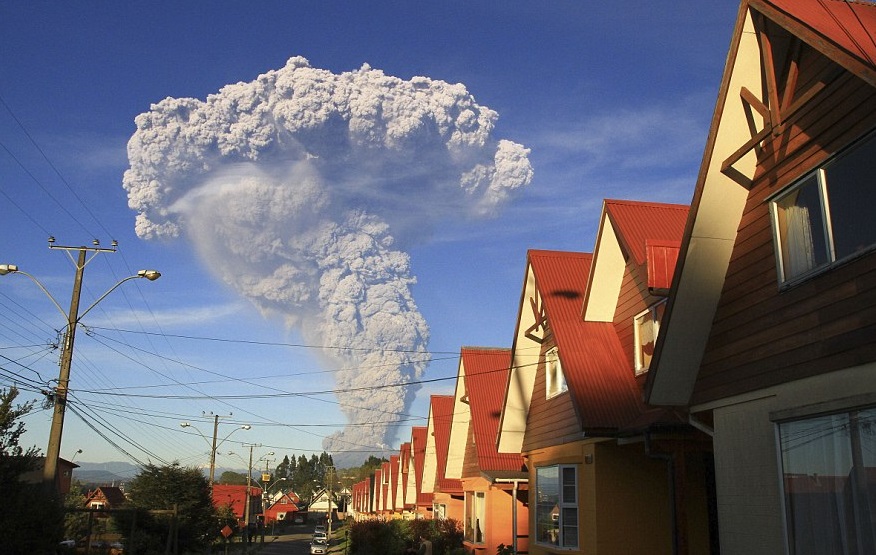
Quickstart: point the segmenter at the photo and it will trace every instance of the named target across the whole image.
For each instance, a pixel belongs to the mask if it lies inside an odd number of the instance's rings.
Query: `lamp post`
[[[40,281],[33,276],[19,269],[16,265],[6,264],[0,265],[0,276],[12,273],[24,275],[37,285],[67,320],[61,355],[59,379],[54,395],[54,408],[43,472],[43,483],[48,488],[57,485],[57,472],[69,384],[69,380],[76,328],[83,317],[108,295],[122,284],[132,279],[145,278],[152,282],[162,276],[157,270],[140,270],[136,274],[120,280],[83,311],[79,311],[80,297],[85,266],[100,253],[116,251],[117,244],[114,240],[111,248],[101,248],[97,240],[93,241],[93,247],[82,246],[78,247],[60,246],[54,245],[54,237],[49,237],[49,249],[63,249],[75,266],[74,283],[69,311],[65,313],[59,304]],[[75,261],[69,251],[78,251],[78,257]],[[94,253],[88,258],[88,252]]]
[[[212,443],[207,438],[199,429],[188,422],[181,422],[180,425],[183,428],[193,428],[211,447],[209,482],[211,490],[213,489],[215,470],[215,462],[217,450],[233,433],[239,430],[251,430],[251,425],[245,424],[234,429],[225,436],[222,440],[217,443],[218,421],[220,415],[214,415],[214,421]]]

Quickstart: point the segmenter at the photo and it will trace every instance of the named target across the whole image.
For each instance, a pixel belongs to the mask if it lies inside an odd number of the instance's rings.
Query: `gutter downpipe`
[[[514,555],[518,555],[518,548],[517,501],[518,487],[520,483],[528,483],[528,479],[502,479],[496,478],[495,483],[512,483],[512,548]]]
[[[676,501],[675,463],[672,455],[668,453],[656,452],[652,450],[651,441],[651,431],[647,429],[644,433],[645,453],[650,458],[666,462],[669,492],[670,501],[669,499],[670,516],[672,531],[671,535],[672,539],[672,551],[673,555],[679,555],[679,543]]]

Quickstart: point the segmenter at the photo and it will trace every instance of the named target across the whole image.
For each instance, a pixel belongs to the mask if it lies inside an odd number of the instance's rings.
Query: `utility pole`
[[[0,276],[12,273],[22,274],[32,280],[52,302],[67,321],[62,347],[58,384],[53,393],[46,395],[53,400],[53,415],[43,471],[43,483],[48,488],[57,487],[57,472],[68,392],[69,382],[76,328],[83,317],[109,294],[126,281],[138,278],[145,278],[151,281],[158,279],[161,275],[157,270],[140,270],[134,275],[123,278],[104,293],[80,314],[79,309],[82,284],[85,266],[100,253],[115,252],[118,245],[114,240],[110,248],[100,248],[98,240],[94,239],[92,247],[81,246],[77,247],[55,245],[55,237],[49,237],[49,249],[63,249],[76,268],[71,301],[69,311],[65,313],[59,304],[40,281],[30,274],[20,270],[13,264],[0,264]],[[75,261],[69,251],[78,251],[78,256]],[[90,258],[86,257],[88,252],[93,253]]]
[[[57,469],[60,452],[72,359],[74,341],[77,324],[82,282],[86,261],[86,246],[79,249],[71,301],[63,343],[58,384],[55,389],[53,414],[43,473],[43,482],[47,487],[56,485]]]
[[[252,467],[253,449],[256,447],[261,447],[261,444],[246,444],[249,448],[249,460],[247,476],[247,481],[245,505],[245,513],[244,517],[245,529],[245,537],[248,544],[250,541],[250,526],[251,498],[251,481]]]

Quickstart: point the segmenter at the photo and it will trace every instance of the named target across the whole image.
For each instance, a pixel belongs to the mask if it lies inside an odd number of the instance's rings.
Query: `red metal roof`
[[[750,2],[756,10],[763,5],[772,6],[806,26],[842,48],[865,64],[876,67],[876,37],[876,6],[871,2],[832,0],[763,0]]]
[[[605,203],[605,210],[613,225],[621,245],[628,254],[632,256],[639,266],[647,261],[646,241],[680,241],[683,235],[689,211],[688,205],[639,202],[607,199]]]
[[[230,506],[234,514],[240,517],[244,516],[247,485],[236,485],[214,484],[212,494],[213,503],[215,507]],[[255,487],[250,487],[250,496],[257,498],[261,496],[261,488]]]
[[[646,255],[648,279],[647,284],[650,289],[669,289],[671,284],[680,249],[680,241],[668,241],[652,240],[648,239],[646,242]]]
[[[411,441],[412,447],[412,455],[414,459],[415,478],[415,486],[417,494],[416,504],[419,506],[431,506],[431,496],[427,493],[422,492],[422,488],[426,442],[428,432],[426,427],[422,426],[412,427]]]
[[[413,505],[412,500],[408,499],[407,494],[407,488],[410,477],[410,473],[409,469],[411,453],[411,442],[405,442],[400,447],[400,459],[399,463],[401,472],[400,477],[401,498],[398,502],[404,507],[409,507]]]
[[[504,389],[510,372],[511,356],[511,349],[496,349],[465,347],[460,350],[465,372],[465,390],[468,398],[479,469],[485,471],[520,471],[524,465],[523,457],[518,454],[498,454],[496,443],[501,412],[504,401]]]
[[[393,511],[394,510],[399,507],[399,502],[397,494],[398,492],[398,483],[400,478],[399,469],[399,455],[391,455],[389,464],[390,472],[389,486],[390,490],[389,497]]]
[[[593,255],[584,253],[530,250],[528,256],[535,278],[536,286],[543,301],[548,323],[555,336],[564,375],[584,429],[617,429],[636,419],[645,410],[637,383],[616,334],[613,324],[608,322],[584,322],[581,309]]]
[[[450,435],[450,429],[453,417],[454,399],[453,395],[432,395],[431,400],[431,415],[434,425],[434,439],[436,447],[437,466],[435,491],[446,493],[462,493],[462,484],[460,479],[449,479],[445,477]]]

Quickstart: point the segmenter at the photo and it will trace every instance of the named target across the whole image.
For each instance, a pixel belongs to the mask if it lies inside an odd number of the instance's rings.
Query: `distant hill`
[[[140,472],[141,467],[130,463],[118,461],[117,462],[95,463],[84,462],[78,463],[80,467],[73,470],[73,479],[77,480],[85,485],[111,485],[129,481]],[[216,467],[216,474],[217,479],[225,470],[229,470],[245,474],[246,469],[228,469]],[[205,477],[207,472],[205,468]]]
[[[89,485],[104,485],[117,484],[128,481],[140,472],[140,467],[131,463],[123,462],[89,463],[83,461],[73,472],[73,479]]]

